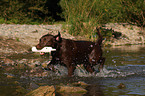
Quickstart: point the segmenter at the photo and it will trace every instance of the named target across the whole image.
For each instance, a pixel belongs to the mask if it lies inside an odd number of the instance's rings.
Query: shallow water
[[[27,89],[29,89],[31,84],[35,83],[32,87],[35,87],[30,89],[34,89],[39,85],[34,85],[36,84],[49,85],[66,84],[75,82],[79,81],[83,81],[91,85],[87,88],[88,92],[83,96],[141,96],[145,95],[145,46],[141,45],[133,45],[131,46],[123,46],[109,47],[111,48],[105,47],[104,50],[104,57],[106,57],[106,60],[105,65],[103,69],[100,73],[95,72],[92,74],[89,73],[85,70],[79,65],[78,65],[76,70],[75,71],[75,76],[70,78],[70,77],[65,76],[67,75],[67,69],[63,66],[59,65],[59,64],[54,66],[57,71],[55,72],[50,72],[50,75],[42,77],[27,76],[26,70],[28,70],[27,68],[19,70],[15,70],[15,72],[13,73],[6,73],[1,67],[0,72],[1,79],[0,82],[0,94],[2,94],[2,96],[9,96],[8,94],[14,93],[12,94],[13,96],[20,95],[21,94],[17,94],[13,91],[16,91],[16,86],[21,86]],[[11,56],[8,58],[15,59],[13,60],[22,58],[20,57],[33,59],[37,58],[40,58],[41,62],[46,60],[46,58],[38,56],[30,58],[31,54],[18,54],[20,56]],[[14,76],[14,78],[10,78],[8,79],[4,76],[8,74]],[[19,84],[14,84],[15,80],[19,82]],[[126,87],[119,87],[120,84],[122,84]],[[96,71],[98,66],[95,66]],[[12,91],[8,92],[7,91],[8,89]]]

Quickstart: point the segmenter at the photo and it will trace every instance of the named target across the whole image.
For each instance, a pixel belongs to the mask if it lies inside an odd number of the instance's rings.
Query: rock
[[[3,73],[5,74],[7,78],[14,78],[14,75],[10,73]]]
[[[34,68],[37,66],[34,64],[28,64],[29,67],[33,69]]]
[[[80,84],[82,86],[87,86],[90,85],[82,81],[79,81],[78,84]]]
[[[82,81],[79,81],[71,84],[74,86],[80,86],[84,88],[90,85]]]
[[[29,63],[28,66],[33,69],[34,68],[41,65],[41,62],[39,61],[31,61],[30,65]]]
[[[40,66],[41,64],[41,62],[40,61],[36,61],[33,63],[37,66]]]
[[[4,70],[5,68],[6,71],[10,71],[14,69],[14,67],[10,66],[2,66]]]
[[[126,87],[125,84],[121,83],[117,86],[119,89],[122,89]]]
[[[29,88],[31,90],[37,89],[39,86],[33,82],[31,82]]]
[[[44,68],[47,68],[47,65],[52,61],[46,61],[44,62],[43,62],[41,66]]]
[[[86,90],[89,91],[83,96],[106,96],[104,93],[104,89],[103,91],[99,83],[98,83],[91,85],[87,86]],[[111,94],[111,96],[112,96],[112,95]]]
[[[26,96],[55,96],[55,90],[54,86],[40,86],[40,87],[32,91],[25,95]]]
[[[14,84],[20,84],[20,82],[16,81],[14,81]]]
[[[4,60],[4,64],[12,64],[12,66],[15,62],[13,60],[6,58]]]
[[[16,86],[16,89],[14,93],[11,94],[14,96],[22,96],[27,93],[27,90],[24,88],[20,86]]]
[[[42,77],[48,76],[48,72],[43,72],[42,75]]]
[[[11,75],[7,75],[7,78],[12,78],[15,77]]]
[[[57,87],[56,92],[60,93],[64,92],[65,93],[86,93],[88,91],[85,89],[80,87],[76,87],[64,86],[57,86],[56,89]]]
[[[13,68],[18,69],[22,69],[26,67],[26,65],[24,64],[18,64]]]
[[[19,61],[17,62],[21,64],[28,62],[27,61],[27,59],[23,59]]]

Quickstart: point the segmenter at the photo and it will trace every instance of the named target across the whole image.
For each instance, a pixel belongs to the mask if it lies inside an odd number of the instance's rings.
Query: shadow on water
[[[137,96],[141,96],[145,95],[145,46],[138,45],[134,45],[132,46],[119,46],[107,48],[108,47],[104,48],[104,55],[106,58],[105,66],[101,72],[99,73],[94,72],[93,74],[88,73],[81,65],[78,65],[76,70],[75,71],[75,76],[73,77],[67,77],[67,70],[64,66],[58,65],[60,64],[53,66],[56,70],[55,72],[43,70],[42,64],[48,62],[48,57],[41,57],[38,55],[31,53],[26,53],[22,54],[12,55],[7,58],[9,58],[15,61],[20,61],[17,63],[20,63],[24,65],[38,65],[30,69],[28,66],[24,66],[19,68],[12,65],[10,66],[1,64],[0,69],[0,94],[2,94],[2,96],[21,96],[21,95],[26,93],[31,90],[38,88],[41,85],[59,85],[63,84],[65,85],[76,82],[81,81],[85,82],[85,83],[89,84],[89,86],[85,88],[89,91],[83,96]],[[26,92],[20,90],[27,89]],[[96,71],[98,67],[99,66],[95,66]],[[8,93],[7,90],[11,90]],[[23,62],[25,61],[26,58],[27,62]],[[21,92],[16,92],[19,90]],[[70,96],[74,96],[72,95],[67,95]]]

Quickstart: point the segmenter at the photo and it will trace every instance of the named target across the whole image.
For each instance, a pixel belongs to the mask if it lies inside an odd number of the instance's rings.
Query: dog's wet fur
[[[89,72],[93,73],[94,71],[94,70],[93,66],[99,64],[99,71],[103,68],[105,60],[104,56],[103,58],[102,56],[102,52],[103,54],[101,47],[102,41],[102,37],[99,31],[99,29],[97,29],[98,35],[99,37],[97,41],[96,42],[86,41],[78,41],[67,39],[61,38],[61,35],[59,31],[58,35],[55,35],[55,36],[48,34],[41,37],[40,40],[39,44],[35,47],[38,49],[41,49],[45,47],[51,47],[56,49],[56,51],[51,52],[52,58],[51,63],[50,61],[49,65],[56,64],[59,62],[59,64],[63,64],[67,67],[68,71],[68,76],[72,76],[77,64],[83,64],[86,70]]]

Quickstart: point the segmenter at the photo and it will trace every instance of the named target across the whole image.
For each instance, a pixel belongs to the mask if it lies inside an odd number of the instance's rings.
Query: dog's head
[[[58,44],[59,43],[60,43],[62,39],[60,33],[60,32],[57,33],[59,34],[54,36],[49,34],[48,34],[41,37],[39,43],[36,47],[37,49],[41,49],[45,47],[48,47],[57,48]]]

